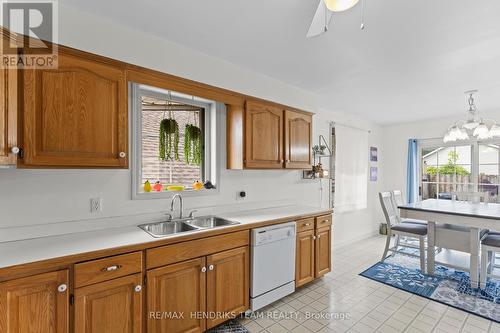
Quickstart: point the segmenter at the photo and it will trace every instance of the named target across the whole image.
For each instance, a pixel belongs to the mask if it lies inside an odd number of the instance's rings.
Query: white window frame
[[[433,139],[423,139],[417,140],[418,144],[418,158],[421,163],[422,159],[422,148],[431,148],[439,146],[442,147],[470,146],[471,146],[471,177],[472,181],[473,191],[478,191],[479,187],[479,145],[484,145],[491,144],[500,145],[500,139],[492,139],[479,141],[477,140],[469,140],[459,141],[444,143],[442,138],[437,138]],[[423,184],[422,175],[422,167],[420,164],[419,175],[419,185],[421,188]],[[422,196],[423,195],[419,194],[419,199],[422,200]],[[499,170],[500,168],[500,153],[499,155]],[[500,175],[500,169],[499,172]]]
[[[154,87],[129,82],[129,114],[130,122],[129,130],[132,134],[130,138],[132,168],[131,172],[132,194],[132,200],[164,199],[173,197],[176,194],[182,194],[182,196],[201,196],[218,194],[220,191],[220,186],[219,182],[220,176],[219,166],[220,162],[220,146],[221,139],[217,129],[220,128],[220,114],[225,111],[225,105],[217,102],[203,99],[197,97],[193,98],[187,95]],[[142,122],[141,113],[142,109],[141,96],[147,96],[160,99],[169,99],[176,102],[198,106],[204,108],[204,157],[202,166],[205,179],[209,179],[214,184],[215,188],[210,190],[204,189],[198,191],[194,190],[151,192],[142,192]]]

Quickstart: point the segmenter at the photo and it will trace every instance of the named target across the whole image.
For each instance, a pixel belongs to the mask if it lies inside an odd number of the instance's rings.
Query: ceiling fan
[[[333,12],[341,12],[349,9],[356,5],[360,0],[320,0],[319,4],[316,11],[306,36],[308,38],[316,37],[328,31],[328,27],[331,20]],[[362,16],[361,30],[365,29],[364,28],[364,21]],[[363,11],[362,15],[364,15],[364,7]]]

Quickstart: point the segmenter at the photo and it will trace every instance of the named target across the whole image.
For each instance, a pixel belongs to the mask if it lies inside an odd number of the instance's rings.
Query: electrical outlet
[[[102,198],[91,198],[90,201],[90,207],[91,213],[96,214],[102,212]]]

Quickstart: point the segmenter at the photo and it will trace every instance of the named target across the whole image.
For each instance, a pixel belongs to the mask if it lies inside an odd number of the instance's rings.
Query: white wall
[[[271,100],[315,112],[315,136],[328,133],[328,121],[338,121],[372,129],[371,143],[380,147],[380,158],[384,159],[379,127],[343,113],[334,113],[325,108],[317,96],[287,84],[170,42],[111,23],[61,4],[59,10],[59,42],[65,45],[187,78]],[[131,200],[130,170],[13,170],[0,170],[0,229],[0,242],[3,236],[17,238],[16,232],[20,226],[44,225],[39,229],[39,233],[64,233],[69,224],[60,222],[88,220],[88,225],[97,228],[99,223],[107,223],[91,219],[132,215],[166,212],[169,200]],[[301,180],[299,171],[237,171],[222,169],[220,180],[220,193],[215,195],[184,199],[186,208],[209,207],[224,205],[237,205],[236,193],[241,190],[247,191],[248,197],[245,202],[260,206],[289,202],[305,205],[327,206],[326,195],[320,203],[320,182]],[[366,210],[335,217],[334,241],[339,245],[373,233],[377,228],[380,217],[376,195],[382,181],[369,184],[369,206]],[[103,212],[97,215],[90,215],[89,198],[103,197]],[[221,166],[225,166],[225,156],[222,156]]]

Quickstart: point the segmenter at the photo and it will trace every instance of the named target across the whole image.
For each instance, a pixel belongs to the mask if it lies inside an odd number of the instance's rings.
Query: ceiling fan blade
[[[328,30],[328,27],[332,17],[332,12],[328,10],[324,1],[320,0],[319,4],[312,21],[308,31],[306,35],[307,38],[310,38],[318,36],[324,33]]]

